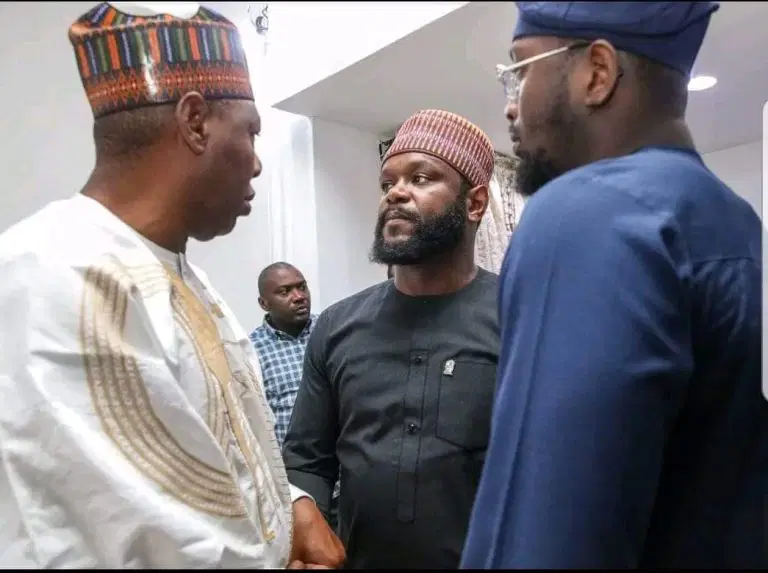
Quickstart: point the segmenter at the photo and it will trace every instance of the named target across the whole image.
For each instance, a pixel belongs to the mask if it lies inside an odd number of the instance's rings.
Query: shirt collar
[[[265,329],[269,335],[275,338],[284,340],[303,341],[310,333],[316,316],[311,314],[303,330],[295,337],[277,329],[272,325],[269,319],[269,314],[267,313],[264,317],[263,324]]]

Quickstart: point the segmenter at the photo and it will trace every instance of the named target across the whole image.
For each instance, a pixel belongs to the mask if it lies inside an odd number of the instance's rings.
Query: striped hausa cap
[[[494,167],[493,146],[488,136],[478,127],[463,117],[450,112],[439,110],[422,110],[409,117],[400,127],[391,145],[384,156],[383,162],[395,155],[408,152],[421,152],[437,157],[453,167],[474,186],[489,184]]]
[[[105,1],[92,9],[70,26],[69,39],[74,49],[80,76],[95,118],[151,105],[177,102],[188,92],[197,91],[208,99],[254,99],[245,55],[236,26],[218,13],[201,6],[193,16],[187,19],[164,14],[137,16],[126,14]]]

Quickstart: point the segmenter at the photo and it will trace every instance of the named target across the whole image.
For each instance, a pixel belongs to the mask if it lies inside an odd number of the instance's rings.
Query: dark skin
[[[233,100],[217,109],[196,92],[190,92],[181,98],[169,115],[164,137],[137,157],[99,160],[83,192],[103,205],[140,234],[159,246],[174,252],[184,252],[189,238],[205,241],[232,232],[238,217],[249,215],[254,192],[249,182],[261,173],[262,166],[254,148],[254,138],[260,133],[261,119],[253,102]],[[293,503],[294,523],[290,568],[336,568],[345,560],[344,547],[311,499],[304,497]]]
[[[427,154],[411,152],[390,157],[381,168],[380,184],[383,193],[378,216],[396,216],[388,219],[382,230],[385,242],[408,241],[413,235],[415,227],[414,221],[444,213],[460,196],[462,177],[448,164]],[[469,190],[463,206],[466,211],[466,222],[459,244],[454,248],[416,264],[394,265],[395,287],[406,295],[436,295],[452,293],[468,285],[478,273],[474,261],[474,239],[477,227],[488,205],[488,187],[482,185]],[[342,552],[343,547],[311,500],[305,498],[294,503],[296,528],[312,532],[311,539],[321,547],[338,546]]]
[[[504,112],[510,123],[510,134],[518,146],[516,150],[531,153],[542,150],[548,159],[562,172],[606,158],[622,156],[649,145],[693,148],[694,144],[683,117],[665,116],[655,112],[642,98],[635,67],[622,60],[621,54],[607,41],[597,39],[588,46],[573,53],[567,79],[566,114],[578,141],[579,145],[562,145],[560,134],[547,123],[556,105],[556,95],[553,87],[562,71],[564,54],[560,54],[534,62],[519,71],[522,83],[518,105],[508,104]],[[564,45],[564,40],[552,37],[525,37],[513,42],[510,53],[513,61],[521,61]]]
[[[83,192],[99,202],[139,233],[156,244],[174,252],[184,252],[189,237],[204,241],[232,232],[238,217],[249,215],[254,192],[249,182],[261,173],[262,166],[254,148],[254,139],[261,131],[261,117],[252,101],[231,100],[218,109],[196,92],[189,92],[175,105],[166,122],[163,138],[136,157],[99,160]]]
[[[445,162],[430,155],[418,152],[407,152],[390,157],[383,165],[380,176],[380,183],[383,194],[380,203],[379,214],[403,212],[411,216],[422,217],[441,213],[457,198],[462,182],[460,174]],[[447,294],[459,290],[469,284],[476,276],[477,270],[474,261],[474,241],[477,228],[488,205],[488,186],[480,185],[469,190],[465,203],[467,222],[461,241],[455,249],[439,254],[416,264],[393,266],[395,287],[405,294],[413,296]],[[413,222],[405,219],[392,218],[386,222],[383,232],[385,242],[407,241],[413,230]]]
[[[294,337],[301,333],[306,326],[310,316],[311,302],[310,293],[304,276],[296,268],[278,268],[270,271],[264,284],[264,288],[258,300],[262,309],[269,314],[269,320],[273,327]]]

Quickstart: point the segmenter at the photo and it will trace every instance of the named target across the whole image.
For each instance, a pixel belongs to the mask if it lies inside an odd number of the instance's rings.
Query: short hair
[[[464,198],[468,195],[469,191],[475,187],[465,176],[461,175],[461,181],[459,189],[459,196]]]
[[[295,266],[283,261],[278,261],[267,266],[261,271],[258,277],[258,285],[259,295],[263,296],[265,291],[266,283],[269,279],[270,276],[273,271],[286,269],[299,271]]]
[[[93,133],[97,159],[111,159],[140,155],[148,148],[156,144],[162,137],[173,118],[174,104],[163,104],[114,113],[94,120]]]
[[[685,116],[688,100],[687,79],[684,74],[670,67],[645,57],[634,54],[623,50],[617,49],[620,65],[625,69],[633,71],[634,88],[638,93],[640,102],[643,107],[643,111],[665,118],[677,119]],[[569,51],[564,55],[562,69],[564,75],[568,73],[571,63],[577,55],[577,51]],[[588,46],[590,41],[579,39],[569,39],[559,39],[559,46],[574,46],[583,43]]]
[[[621,52],[625,61],[633,68],[635,83],[642,103],[648,112],[667,118],[677,119],[685,116],[688,100],[687,78],[684,74],[670,67],[647,58],[625,52]]]
[[[97,159],[117,159],[141,156],[147,149],[158,143],[169,128],[173,119],[176,103],[171,103],[143,107],[132,110],[118,112],[95,119],[93,127],[93,133]],[[214,100],[209,102],[212,112],[218,114],[222,113],[229,103],[229,100]]]

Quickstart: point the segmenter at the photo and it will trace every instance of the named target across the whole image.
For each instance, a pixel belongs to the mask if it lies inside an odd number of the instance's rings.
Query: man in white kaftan
[[[0,235],[0,567],[11,568],[276,568],[316,565],[337,566],[344,560],[343,548],[310,498],[289,486],[275,437],[273,415],[265,400],[257,357],[245,332],[201,272],[185,260],[187,239],[207,240],[231,232],[238,217],[248,214],[254,194],[249,182],[262,171],[252,138],[261,130],[244,53],[234,24],[204,6],[186,15],[128,13],[102,2],[69,27],[78,67],[93,112],[96,166],[80,195],[50,204]]]
[[[80,195],[50,205],[0,237],[0,406],[0,513],[3,521],[0,540],[0,562],[3,566],[52,568],[69,567],[286,567],[291,545],[291,497],[259,375],[258,362],[248,338],[201,271],[190,265],[184,257],[147,242],[93,199]]]

